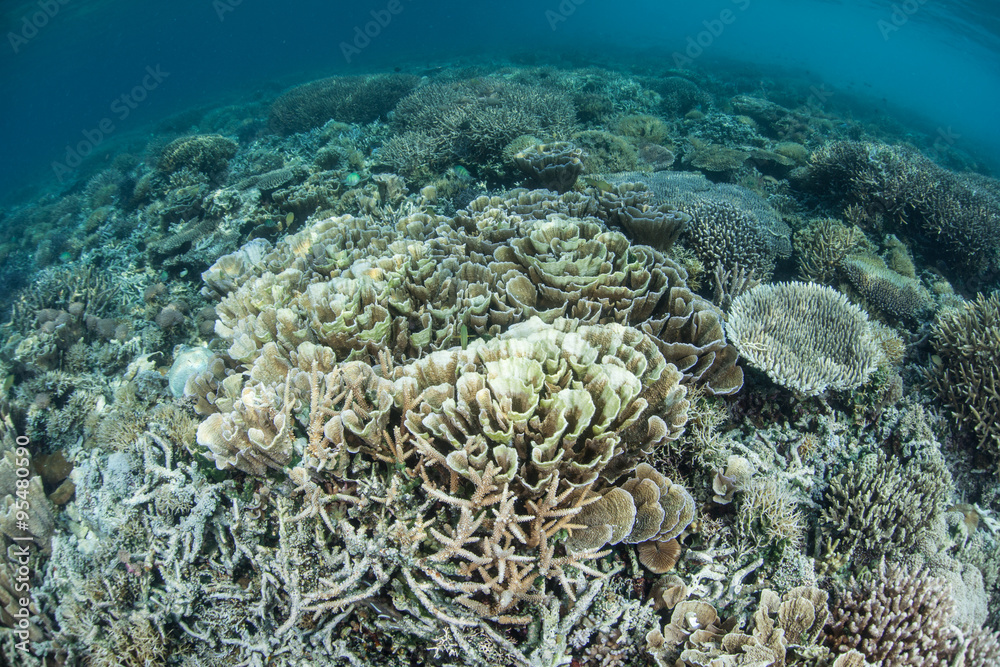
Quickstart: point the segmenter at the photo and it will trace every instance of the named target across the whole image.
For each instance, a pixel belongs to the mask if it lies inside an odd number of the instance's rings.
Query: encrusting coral
[[[752,365],[766,373],[776,383],[806,395],[818,395],[830,388],[837,390],[849,390],[864,384],[875,369],[881,357],[870,330],[867,315],[836,290],[813,283],[790,282],[757,286],[735,299],[729,314],[727,332],[742,354]]]

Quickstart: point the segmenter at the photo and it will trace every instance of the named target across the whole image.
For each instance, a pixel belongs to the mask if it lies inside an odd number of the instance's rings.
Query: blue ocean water
[[[854,98],[874,108],[908,114],[987,164],[1000,168],[1000,138],[995,113],[1000,104],[1000,7],[996,2],[910,0],[891,2],[756,0],[716,0],[705,2],[609,2],[602,0],[486,3],[398,0],[390,13],[384,0],[339,3],[305,0],[281,5],[251,0],[180,0],[169,3],[67,0],[4,3],[0,112],[5,130],[0,136],[0,192],[6,195],[25,187],[48,187],[72,155],[73,147],[96,140],[102,153],[148,136],[159,119],[190,107],[274,93],[290,84],[329,75],[447,64],[461,58],[492,56],[499,60],[515,54],[578,64],[621,61],[695,66],[711,70],[714,63],[751,65],[774,64],[806,73],[831,94]],[[382,14],[390,19],[374,38],[358,37],[365,25]]]

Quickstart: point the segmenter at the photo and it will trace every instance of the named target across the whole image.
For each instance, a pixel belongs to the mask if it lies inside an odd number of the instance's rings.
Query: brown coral
[[[954,604],[947,581],[930,576],[927,569],[910,570],[902,566],[881,561],[877,570],[858,581],[852,579],[849,589],[841,592],[833,609],[829,626],[825,631],[825,643],[840,654],[855,648],[871,662],[886,667],[950,665],[957,643],[957,635],[951,623]]]
[[[937,354],[926,374],[936,394],[951,410],[955,418],[974,433],[980,449],[1000,460],[1000,421],[996,417],[1000,412],[1000,378],[997,373],[997,351],[1000,347],[1000,291],[989,295],[979,294],[975,300],[960,307],[941,311],[932,330],[932,347]]]

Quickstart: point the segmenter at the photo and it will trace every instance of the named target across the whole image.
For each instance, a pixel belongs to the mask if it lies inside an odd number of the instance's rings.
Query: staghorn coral
[[[878,364],[881,357],[873,339],[866,314],[848,301],[844,295],[830,288],[811,283],[790,282],[771,285],[760,285],[734,299],[727,324],[727,333],[744,356],[752,365],[766,373],[776,383],[806,395],[818,395],[830,388],[841,391],[855,388],[865,383]]]
[[[912,570],[897,564],[888,564],[882,559],[877,568],[859,581],[852,579],[847,590],[839,591],[831,614],[830,623],[824,632],[824,643],[838,654],[857,649],[870,662],[887,667],[949,665],[954,654],[961,649],[956,631],[950,621],[955,609],[946,581],[930,576],[928,570],[920,568]]]
[[[850,463],[832,480],[824,498],[825,504],[820,517],[830,536],[840,540],[843,553],[854,553],[855,557],[868,561],[885,556],[899,557],[916,549],[924,533],[931,530],[951,492],[951,476],[939,455],[918,455],[905,459],[878,450]],[[924,443],[916,448],[932,453],[936,452],[937,443]]]
[[[840,263],[840,270],[850,283],[864,298],[875,309],[891,317],[910,321],[915,320],[932,306],[930,294],[917,279],[904,276],[889,268],[881,258],[870,254],[851,254],[843,258]]]
[[[996,363],[998,344],[1000,340],[1000,291],[989,295],[979,294],[975,300],[959,307],[943,310],[938,316],[932,328],[931,344],[936,356],[925,374],[929,383],[940,400],[951,409],[953,416],[973,433],[980,450],[1000,461],[1000,423],[995,416],[1000,413],[999,387]]]
[[[542,187],[562,193],[572,189],[583,168],[584,152],[570,142],[555,142],[547,144],[537,144],[520,151],[514,157],[514,161],[523,172]]]
[[[380,74],[369,76],[355,76],[333,77],[313,81],[290,89],[277,98],[270,107],[269,126],[272,132],[284,135],[303,132],[322,126],[332,119],[347,123],[367,123],[377,119],[387,113],[416,86],[418,80],[416,76],[400,74]]]

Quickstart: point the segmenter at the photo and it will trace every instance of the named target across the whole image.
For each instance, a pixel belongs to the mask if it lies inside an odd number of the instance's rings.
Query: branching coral
[[[987,296],[980,293],[975,300],[959,308],[945,310],[939,314],[932,331],[932,346],[937,356],[927,374],[929,381],[939,397],[951,410],[956,419],[974,433],[980,449],[990,453],[994,458],[1000,458],[1000,423],[995,416],[1000,413],[1000,379],[997,374],[997,351],[1000,347],[1000,292]]]
[[[925,531],[930,529],[941,512],[950,492],[951,478],[940,457],[917,457],[905,462],[897,457],[887,455],[880,450],[848,465],[832,482],[826,496],[826,505],[821,516],[831,536],[842,540],[841,547],[845,553],[856,552],[855,556],[868,561],[885,555],[900,556],[914,549]],[[937,445],[930,445],[927,449],[934,452]]]
[[[843,141],[830,144],[813,153],[810,169],[800,179],[800,185],[842,205],[858,205],[867,218],[879,218],[896,227],[917,227],[927,237],[927,250],[942,254],[956,264],[977,273],[996,266],[1000,255],[1000,203],[994,194],[995,188],[987,188],[969,178],[945,170],[912,149],[876,143]]]
[[[950,589],[945,581],[931,576],[926,569],[911,570],[899,565],[887,565],[883,559],[878,568],[860,581],[852,581],[849,589],[840,593],[834,606],[829,626],[825,631],[825,643],[838,653],[854,649],[864,654],[868,661],[887,667],[950,665],[952,657],[960,647],[956,630],[951,624],[954,603],[950,596]]]

